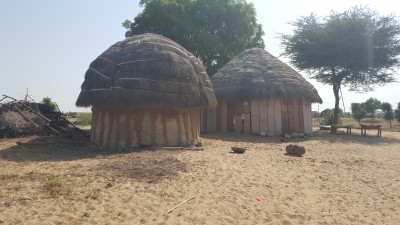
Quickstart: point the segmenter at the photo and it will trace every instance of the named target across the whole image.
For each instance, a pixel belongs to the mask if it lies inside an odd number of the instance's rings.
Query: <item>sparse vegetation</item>
[[[92,121],[92,113],[88,112],[86,113],[79,113],[77,116],[75,122],[74,120],[74,124],[79,125],[91,125]]]
[[[398,122],[400,122],[400,103],[398,103],[397,109],[395,111],[395,117]]]
[[[49,97],[44,97],[41,102],[42,103],[46,105],[46,107],[47,105],[49,109],[54,112],[57,111],[58,105],[57,107],[57,103],[53,102],[51,98]]]
[[[62,185],[63,181],[61,177],[57,176],[53,176],[47,179],[47,181],[46,186],[50,188],[55,187],[60,187]]]
[[[334,110],[332,109],[327,109],[321,112],[320,124],[323,125],[333,125],[334,123]],[[341,124],[342,122],[342,118],[343,112],[339,114],[340,116],[338,120],[338,124]]]
[[[374,120],[375,115],[375,111],[381,108],[382,103],[377,99],[375,98],[370,98],[365,102],[363,103],[364,105],[365,110],[371,114],[372,120]]]
[[[381,110],[383,111],[384,115],[384,119],[388,121],[389,121],[390,125],[390,128],[392,128],[392,121],[394,118],[394,114],[391,103],[385,102],[381,104]]]
[[[174,223],[177,219],[188,220],[195,219],[186,210],[206,209],[218,199],[225,204],[214,208],[215,216],[210,223],[221,224],[227,222],[217,217],[227,215],[226,208],[234,209],[228,214],[230,220],[238,223],[270,221],[273,210],[258,214],[250,222],[237,215],[238,210],[249,215],[262,206],[266,209],[277,207],[297,207],[300,203],[313,210],[311,215],[322,222],[325,218],[325,211],[320,213],[319,199],[310,198],[306,195],[299,197],[292,197],[300,181],[302,189],[308,187],[324,196],[331,196],[328,200],[334,201],[337,196],[330,194],[337,193],[345,200],[336,213],[346,213],[344,217],[357,218],[359,212],[353,210],[354,201],[365,202],[360,204],[366,215],[372,215],[382,209],[385,214],[379,222],[389,223],[398,215],[390,208],[396,208],[398,202],[390,200],[400,192],[392,185],[398,171],[395,166],[400,155],[400,133],[384,132],[381,138],[377,138],[375,132],[369,130],[368,137],[361,136],[360,131],[354,129],[352,135],[319,135],[299,140],[293,139],[289,142],[299,142],[307,148],[306,157],[296,158],[283,155],[284,145],[279,137],[265,137],[247,134],[213,134],[205,135],[204,151],[171,151],[167,150],[127,151],[122,153],[111,151],[103,151],[101,156],[97,149],[90,148],[90,144],[80,140],[49,137],[41,144],[34,138],[6,139],[0,144],[2,169],[0,175],[0,220],[5,224],[18,224],[28,221],[32,224],[55,224],[66,220],[70,224],[100,224],[106,221],[114,221],[119,224],[133,224],[141,219],[157,223]],[[178,208],[167,216],[162,216],[174,206],[195,194],[199,198],[207,194],[203,201],[194,201]],[[245,198],[252,199],[246,209],[240,207],[243,199],[239,198],[226,201],[220,196],[233,196],[239,192],[243,194]],[[251,149],[243,155],[230,154],[230,147],[240,144]],[[387,206],[384,210],[382,204],[373,205],[368,204],[371,198],[382,199]],[[200,225],[208,220],[209,216],[205,214],[192,222]],[[304,217],[294,220],[295,224],[305,224],[309,221]],[[362,217],[354,223],[363,224],[368,218]],[[356,120],[343,118],[343,123],[353,122],[357,126]],[[251,176],[251,188],[247,185],[239,185],[249,181]],[[378,180],[365,184],[371,177]],[[393,121],[393,127],[398,127],[399,122]],[[15,141],[26,143],[33,143],[16,145]],[[303,169],[294,170],[294,165]],[[272,166],[264,162],[273,162]],[[106,185],[115,182],[112,187]],[[337,183],[344,183],[339,188]],[[274,196],[267,189],[275,192]],[[57,143],[61,139],[65,143]],[[266,184],[265,177],[269,179]]]
[[[384,119],[379,119],[375,118],[372,122],[372,118],[364,118],[362,119],[361,120],[361,124],[371,124],[373,123],[382,125],[382,130],[387,131],[400,132],[400,121],[392,121],[392,128],[390,128],[390,124],[389,121],[385,121]],[[350,125],[353,127],[351,128],[359,129],[360,127],[360,123],[356,120],[353,118],[342,118],[342,125]],[[319,126],[323,125],[321,122],[322,118],[313,118],[312,121],[312,126],[316,128],[320,127]]]
[[[363,103],[352,103],[351,105],[352,117],[360,123],[358,124],[361,124],[361,120],[366,117],[367,111],[366,112],[365,108]]]

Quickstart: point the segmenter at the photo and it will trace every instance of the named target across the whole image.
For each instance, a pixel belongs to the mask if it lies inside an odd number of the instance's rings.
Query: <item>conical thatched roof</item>
[[[128,38],[113,45],[93,61],[90,65],[85,75],[85,80],[81,87],[81,92],[77,100],[76,105],[85,107],[92,106],[121,106],[171,108],[180,108],[182,109],[215,106],[217,103],[210,80],[202,63],[192,54],[175,42],[160,35],[152,34],[143,34]]]
[[[244,101],[252,99],[263,99],[273,97],[300,98],[307,99],[313,102],[323,103],[316,89],[301,75],[289,66],[263,49],[255,48],[246,50],[238,55],[217,72],[212,78],[215,93],[219,102],[226,101]]]

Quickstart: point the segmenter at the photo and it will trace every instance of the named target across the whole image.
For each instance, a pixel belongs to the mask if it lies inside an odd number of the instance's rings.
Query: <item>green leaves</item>
[[[137,15],[134,22],[126,21],[122,25],[129,30],[125,33],[127,37],[148,32],[160,34],[173,40],[181,45],[201,59],[207,68],[207,72],[211,75],[224,65],[232,58],[247,48],[258,47],[264,48],[264,43],[262,38],[263,32],[261,24],[257,24],[256,17],[255,7],[245,1],[229,0],[148,0],[139,2],[145,7],[143,12]]]
[[[385,16],[381,16],[366,7],[354,7],[342,13],[333,12],[328,16],[320,18],[312,14],[307,17],[303,17],[291,23],[295,28],[292,35],[281,35],[281,42],[284,47],[284,51],[283,55],[291,58],[291,63],[300,69],[308,72],[310,77],[322,83],[332,85],[335,98],[335,108],[337,109],[339,105],[339,91],[342,86],[348,86],[350,91],[361,92],[372,91],[376,85],[380,86],[395,81],[396,70],[400,63],[400,25],[394,15]],[[338,112],[336,109],[334,120],[338,119]]]
[[[396,110],[395,111],[395,116],[396,120],[400,122],[400,102],[399,102]]]
[[[394,119],[394,113],[392,107],[393,106],[389,103],[387,102],[383,102],[385,103],[382,103],[380,109],[384,112],[384,116],[385,120],[389,120],[390,121]]]
[[[300,69],[311,72],[311,77],[322,83],[331,84],[336,82],[340,85],[349,86],[351,90],[360,92],[373,90],[374,86],[389,83],[395,81],[394,72],[395,67],[399,65],[399,58],[400,50],[399,46],[400,40],[400,26],[394,15],[386,16],[381,16],[365,7],[355,7],[342,13],[333,12],[328,16],[320,19],[314,15],[303,17],[291,24],[295,26],[294,35],[281,35],[282,44],[285,48],[284,55],[289,56],[293,64]]]
[[[367,112],[363,103],[352,103],[351,105],[352,117],[358,121],[360,123],[362,119],[366,117]]]
[[[44,97],[41,102],[42,103],[46,105],[50,111],[54,112],[57,111],[57,103],[53,102],[51,98],[49,97]]]

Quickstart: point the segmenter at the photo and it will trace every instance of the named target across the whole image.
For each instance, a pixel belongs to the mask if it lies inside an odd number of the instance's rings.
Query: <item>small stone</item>
[[[260,132],[261,137],[262,136],[266,136],[266,132]]]
[[[295,145],[291,144],[287,146],[286,147],[286,151],[288,155],[301,156],[304,154],[305,154],[305,147],[300,145]]]
[[[305,137],[304,133],[299,133],[298,136],[300,138],[304,138]]]
[[[203,141],[202,140],[198,140],[196,144],[194,145],[197,147],[202,147],[203,145]]]
[[[269,137],[273,137],[275,135],[272,133],[268,133],[267,136]]]
[[[288,139],[292,138],[291,137],[291,135],[287,134],[286,133],[284,137]]]
[[[291,137],[294,138],[298,138],[299,136],[299,134],[295,132],[291,134]]]

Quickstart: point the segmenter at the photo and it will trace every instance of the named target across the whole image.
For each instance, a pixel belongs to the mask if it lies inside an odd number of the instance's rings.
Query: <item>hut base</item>
[[[128,148],[135,148],[149,146],[188,146],[196,144],[199,139],[200,129],[200,110],[179,110],[157,109],[143,109],[123,107],[92,107],[93,116],[91,138],[91,143],[102,147],[119,148],[123,149]]]

